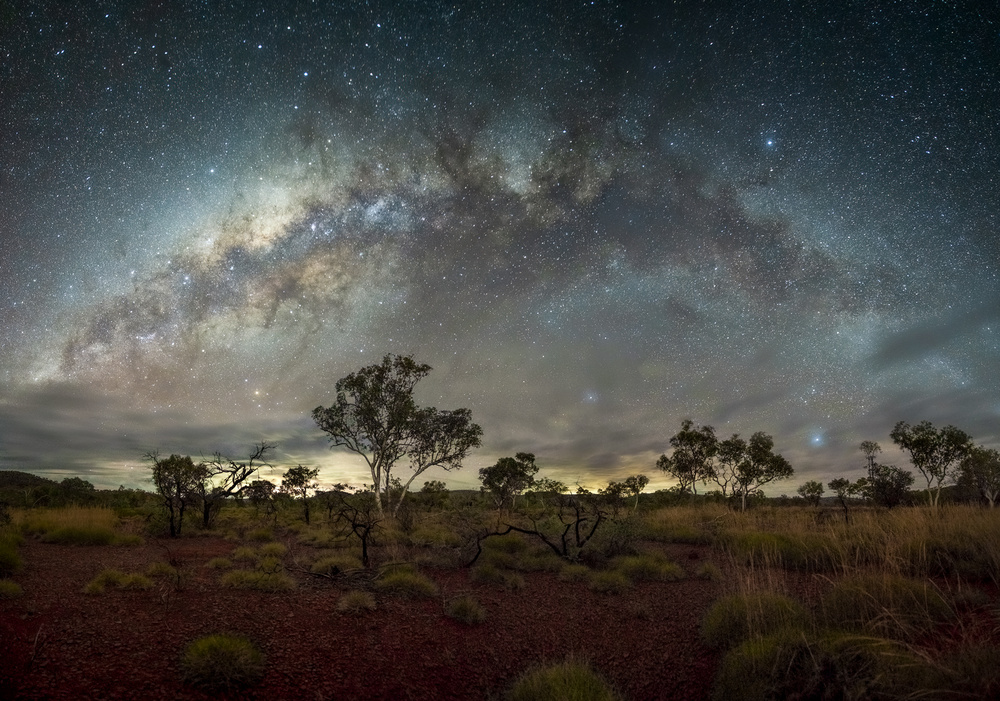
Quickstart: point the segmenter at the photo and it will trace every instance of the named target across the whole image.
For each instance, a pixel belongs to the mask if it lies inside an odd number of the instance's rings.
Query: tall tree
[[[535,475],[539,469],[535,464],[535,454],[520,452],[513,457],[502,457],[494,465],[479,469],[479,477],[482,484],[481,491],[490,494],[497,509],[503,509],[509,506],[513,507],[516,497],[533,485]]]
[[[818,507],[825,491],[822,483],[815,480],[810,480],[801,485],[797,489],[797,493],[805,500],[809,503]]]
[[[959,483],[972,488],[993,508],[1000,493],[1000,451],[993,449],[988,449],[982,446],[977,446],[971,450],[961,463],[959,475]]]
[[[281,491],[289,496],[302,502],[304,511],[304,517],[306,524],[310,524],[310,513],[309,500],[310,492],[316,489],[318,485],[315,481],[319,473],[319,468],[310,469],[301,465],[291,468],[282,475]]]
[[[773,452],[773,437],[763,432],[756,432],[745,443],[735,434],[726,448],[727,452],[726,458],[732,461],[733,467],[731,478],[733,495],[740,498],[741,510],[745,511],[747,496],[764,485],[776,480],[792,477],[795,471],[783,456]],[[743,447],[741,452],[736,452],[739,447]]]
[[[865,455],[869,481],[874,477],[874,470],[876,463],[876,457],[879,452],[881,452],[881,448],[878,442],[866,440],[861,443],[859,448]]]
[[[677,479],[681,493],[690,488],[695,495],[697,482],[704,482],[714,475],[714,467],[713,460],[719,449],[719,444],[712,426],[695,427],[692,420],[684,418],[680,431],[669,440],[674,450],[670,456],[661,455],[657,462],[657,467],[661,470]]]
[[[197,486],[207,472],[204,464],[194,464],[190,456],[171,455],[161,459],[156,451],[152,451],[143,456],[151,463],[152,481],[163,506],[167,511],[169,519],[169,532],[171,537],[178,537],[181,533],[184,515],[188,506],[197,499]]]
[[[415,384],[430,372],[431,366],[414,362],[413,357],[386,354],[381,363],[368,366],[339,380],[336,384],[336,402],[329,407],[319,406],[311,413],[319,428],[328,434],[333,447],[342,446],[362,457],[370,469],[378,512],[389,509],[395,514],[413,480],[429,468],[437,466],[447,470],[458,469],[469,451],[481,444],[482,428],[471,421],[471,412],[464,408],[451,411],[417,407],[413,397]],[[391,490],[394,466],[407,457],[412,474],[403,485],[394,505]]]
[[[723,497],[727,497],[736,492],[738,467],[742,461],[747,448],[747,442],[735,433],[731,438],[719,442],[719,448],[717,454],[717,464],[712,478],[719,486]]]
[[[953,476],[954,471],[972,450],[972,439],[967,433],[949,424],[938,431],[929,421],[924,421],[914,426],[900,420],[889,434],[893,441],[902,449],[909,453],[912,465],[923,475],[927,483],[928,498],[931,508],[937,508],[942,486],[945,480]]]

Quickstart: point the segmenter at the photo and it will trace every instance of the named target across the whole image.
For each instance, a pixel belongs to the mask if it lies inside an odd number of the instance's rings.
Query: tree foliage
[[[741,509],[745,511],[748,496],[756,492],[764,485],[776,480],[789,478],[794,475],[794,469],[782,455],[773,452],[774,441],[771,436],[763,432],[757,431],[746,441],[735,435],[720,445],[721,464],[730,472],[727,481],[732,491],[732,495],[740,499]]]
[[[987,449],[981,445],[971,449],[969,453],[963,460],[959,469],[959,483],[974,490],[993,508],[1000,493],[1000,451],[993,449]]]
[[[189,456],[172,455],[161,459],[155,450],[146,454],[145,458],[151,462],[152,481],[169,518],[169,532],[171,537],[178,537],[181,533],[184,515],[188,506],[198,498],[197,486],[206,473],[206,466],[200,463],[196,465]]]
[[[810,480],[801,485],[797,488],[797,492],[801,497],[814,506],[818,506],[823,496],[825,489],[821,482],[814,480]]]
[[[890,509],[907,502],[914,478],[911,473],[895,466],[875,463],[869,467],[869,477],[858,480],[861,495],[868,501],[876,505]]]
[[[281,491],[294,499],[300,500],[303,505],[305,523],[310,524],[309,494],[319,486],[316,482],[319,472],[318,468],[307,468],[301,464],[286,471],[282,477]]]
[[[534,482],[534,476],[539,469],[535,464],[535,454],[520,452],[513,457],[502,457],[494,465],[479,469],[479,477],[482,484],[481,491],[490,495],[497,509],[513,507],[516,497],[532,486]]]
[[[661,455],[657,462],[657,468],[677,479],[681,493],[689,489],[696,494],[696,483],[706,481],[715,474],[713,460],[720,449],[713,426],[695,427],[692,420],[684,418],[680,431],[669,440],[673,450],[670,456]]]
[[[413,396],[415,384],[430,372],[431,366],[415,362],[412,357],[386,354],[381,363],[368,366],[339,380],[336,384],[336,402],[329,407],[319,406],[311,413],[319,428],[328,434],[333,447],[342,446],[362,457],[370,468],[378,511],[391,508],[394,514],[413,480],[430,467],[440,467],[446,470],[458,469],[469,451],[481,444],[482,428],[471,421],[471,412],[463,407],[452,411],[416,406]],[[408,458],[411,473],[394,504],[390,493],[393,468],[402,458]]]
[[[903,450],[909,453],[912,465],[923,475],[927,483],[929,504],[934,508],[938,505],[942,484],[950,477],[972,449],[972,439],[967,433],[949,424],[938,431],[929,421],[924,421],[914,426],[900,420],[889,434],[893,441]]]

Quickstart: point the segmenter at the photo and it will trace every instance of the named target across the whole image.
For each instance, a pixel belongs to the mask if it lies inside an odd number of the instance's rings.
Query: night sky
[[[654,464],[686,416],[728,435],[767,431],[798,474],[768,491],[791,494],[803,480],[861,475],[860,440],[879,440],[885,461],[908,467],[887,436],[896,421],[954,423],[985,445],[1000,445],[1000,13],[993,2],[383,2],[5,2],[0,7],[0,464],[58,479],[77,474],[100,486],[146,486],[143,452],[244,455],[261,438],[280,444],[271,479],[296,462],[322,468],[323,483],[370,481],[360,461],[330,449],[309,411],[332,402],[335,380],[390,353],[410,354],[435,369],[416,389],[419,404],[471,408],[485,442],[458,473],[426,472],[456,488],[477,486],[476,469],[519,451],[535,452],[543,474],[589,486],[644,471],[655,488],[669,486]]]

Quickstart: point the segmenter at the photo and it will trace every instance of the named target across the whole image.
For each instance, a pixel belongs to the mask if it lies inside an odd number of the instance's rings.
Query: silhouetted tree
[[[519,452],[513,457],[502,457],[494,465],[479,469],[479,478],[482,483],[481,492],[490,494],[497,508],[502,509],[508,506],[513,507],[516,497],[530,487],[533,483],[535,474],[539,469],[535,464],[535,454]]]
[[[821,500],[825,490],[821,482],[814,480],[810,480],[801,485],[797,488],[797,492],[801,497],[814,506],[819,506]]]
[[[876,505],[890,509],[906,502],[909,498],[910,488],[914,481],[913,475],[909,472],[893,466],[875,463],[869,467],[869,477],[858,480],[860,494],[867,500]]]
[[[268,480],[253,480],[243,492],[242,496],[246,497],[255,508],[255,512],[259,512],[260,506],[272,507],[273,503],[273,497],[275,489],[275,484]],[[271,513],[269,507],[265,513]]]
[[[380,364],[368,366],[339,380],[336,384],[336,403],[329,407],[318,407],[311,413],[320,429],[329,434],[333,446],[342,446],[363,457],[369,467],[373,481],[376,506],[380,512],[385,508],[396,512],[413,480],[430,467],[440,467],[446,470],[458,469],[469,451],[481,444],[482,428],[471,421],[471,411],[463,408],[452,411],[418,407],[413,398],[414,386],[432,370],[429,365],[416,363],[412,357],[386,354]],[[397,462],[404,457],[409,459],[411,475],[403,485],[397,501],[393,505],[390,492],[392,472]]]
[[[857,483],[853,483],[849,480],[845,478],[836,478],[828,483],[829,487],[835,494],[844,511],[845,523],[849,523],[849,499],[859,493],[860,487]]]
[[[696,494],[696,482],[705,482],[715,474],[713,460],[720,449],[713,426],[694,427],[693,420],[683,419],[680,431],[670,439],[670,444],[674,449],[670,456],[661,455],[657,462],[657,468],[677,479],[681,492],[691,489],[692,494]]]
[[[993,508],[1000,493],[1000,453],[995,449],[988,449],[980,445],[971,449],[968,455],[962,461],[959,472],[959,483],[974,490]]]
[[[728,479],[732,489],[733,496],[740,497],[741,510],[745,511],[748,496],[760,490],[762,486],[776,480],[788,478],[794,475],[794,469],[783,456],[773,452],[773,437],[763,432],[755,432],[746,443],[737,434],[720,445],[720,450],[727,469],[732,469]]]
[[[143,456],[151,462],[152,479],[156,492],[160,495],[162,504],[169,514],[169,532],[171,537],[180,536],[186,507],[197,499],[197,485],[207,472],[204,464],[194,464],[190,457],[173,454],[167,458],[160,459],[156,450]]]
[[[294,499],[300,499],[303,505],[305,523],[310,524],[310,513],[309,500],[310,492],[316,489],[318,485],[315,481],[319,473],[319,468],[310,469],[301,465],[291,468],[282,475],[281,491]]]
[[[224,500],[241,495],[249,486],[248,480],[263,466],[271,466],[267,461],[267,454],[275,449],[275,445],[263,441],[254,445],[247,460],[243,462],[237,462],[216,452],[212,460],[205,464],[205,472],[196,487],[202,506],[202,524],[204,528],[209,528],[220,510]]]
[[[967,433],[951,425],[938,430],[928,421],[924,421],[912,427],[904,421],[899,421],[890,434],[893,441],[902,449],[909,453],[912,464],[926,478],[929,503],[933,508],[938,505],[941,489],[945,480],[952,476],[955,469],[966,457],[972,449],[972,439]]]

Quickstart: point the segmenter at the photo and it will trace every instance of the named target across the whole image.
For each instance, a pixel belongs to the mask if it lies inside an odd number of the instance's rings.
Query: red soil
[[[79,547],[44,544],[29,540],[20,549],[25,566],[14,578],[26,592],[20,599],[0,601],[0,698],[47,699],[217,699],[180,683],[179,660],[183,648],[196,637],[218,632],[240,633],[254,641],[266,654],[267,672],[261,683],[233,699],[498,699],[525,669],[541,661],[558,661],[570,655],[587,660],[630,699],[707,699],[718,656],[701,644],[697,630],[706,608],[721,594],[720,585],[692,577],[676,582],[643,582],[621,595],[594,594],[584,583],[563,583],[552,573],[525,573],[526,586],[517,592],[471,581],[468,570],[424,569],[447,597],[470,592],[481,602],[489,615],[483,624],[469,627],[444,615],[441,599],[406,599],[378,594],[378,609],[360,617],[344,616],[334,609],[341,591],[329,581],[297,573],[298,589],[284,593],[242,592],[220,587],[218,572],[203,567],[210,558],[230,554],[236,545],[223,539],[205,537],[163,542],[190,577],[180,592],[161,581],[147,591],[114,591],[92,597],[80,591],[104,567],[140,573],[152,562],[170,558],[160,543],[151,540],[141,547]],[[668,546],[664,551],[691,572],[710,551],[689,546]]]

